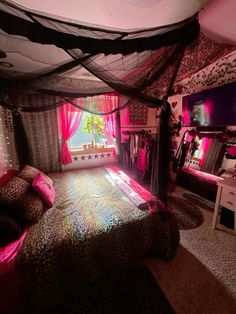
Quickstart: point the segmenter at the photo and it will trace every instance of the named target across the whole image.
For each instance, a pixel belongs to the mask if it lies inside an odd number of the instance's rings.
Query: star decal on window
[[[81,160],[85,160],[87,158],[83,155],[79,158],[81,158]]]
[[[79,158],[76,156],[74,156],[73,159],[74,161],[78,161]]]
[[[107,157],[111,157],[111,153],[107,153]]]
[[[103,154],[100,154],[100,157],[103,158],[105,157],[105,154],[101,153]]]
[[[89,154],[87,158],[89,159],[87,160],[91,160],[92,159],[92,155]]]
[[[94,156],[95,159],[98,159],[99,155],[96,153]]]

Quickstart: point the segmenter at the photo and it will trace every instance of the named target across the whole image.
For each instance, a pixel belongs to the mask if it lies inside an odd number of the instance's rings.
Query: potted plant
[[[85,120],[83,126],[82,130],[87,133],[92,135],[92,147],[95,147],[96,144],[95,139],[95,135],[100,136],[104,135],[104,130],[103,132],[104,127],[104,123],[102,118],[100,116],[96,115],[87,115]]]

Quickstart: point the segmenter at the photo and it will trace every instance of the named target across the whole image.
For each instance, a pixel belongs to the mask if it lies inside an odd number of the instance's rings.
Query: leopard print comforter
[[[54,308],[63,300],[69,300],[72,294],[76,291],[79,297],[81,289],[84,285],[108,276],[122,269],[136,265],[147,256],[157,256],[165,258],[169,258],[173,256],[179,241],[179,232],[175,218],[172,214],[169,219],[163,219],[159,212],[141,211],[110,179],[105,168],[95,168],[70,172],[51,174],[56,192],[56,200],[53,208],[48,210],[39,222],[31,227],[22,246],[17,261],[17,268],[22,284],[21,290],[25,313],[52,313]]]

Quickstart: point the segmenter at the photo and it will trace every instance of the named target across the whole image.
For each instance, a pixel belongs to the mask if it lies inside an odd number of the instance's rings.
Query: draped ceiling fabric
[[[210,64],[222,58],[230,53],[235,50],[236,50],[235,46],[228,45],[214,41],[206,36],[201,32],[198,37],[189,45],[186,48],[182,60],[176,76],[175,81],[173,88],[172,93],[176,93],[175,92],[175,87],[178,87],[179,83],[186,79],[191,77],[195,73],[205,68]],[[167,70],[163,75],[163,76],[156,80],[152,86],[148,89],[148,93],[155,97],[161,97],[165,94],[166,90],[167,83],[171,74]],[[178,89],[176,91],[178,94]]]
[[[172,78],[176,75],[173,84],[191,75],[234,49],[233,47],[214,42],[199,32],[200,28],[196,15],[174,24],[148,29],[139,29],[127,31],[97,27],[78,23],[28,10],[9,1],[2,0],[0,4],[0,47],[7,55],[6,61],[12,63],[13,67],[2,69],[0,76],[2,89],[14,92],[30,91],[72,97],[84,97],[116,91],[125,96],[122,105],[134,98],[149,106],[158,106],[162,105],[161,99],[165,96]],[[176,74],[176,67],[180,68]]]
[[[196,14],[183,21],[166,26],[142,30],[124,31],[94,27],[71,22],[40,14],[36,12],[27,10],[8,1],[3,0],[0,4],[0,49],[6,52],[10,61],[12,57],[15,61],[13,68],[6,68],[1,74],[1,85],[5,90],[16,91],[36,91],[71,97],[79,97],[116,91],[128,98],[123,101],[126,102],[133,97],[145,104],[152,106],[159,106],[163,104],[161,100],[148,94],[145,90],[151,86],[160,75],[166,71],[173,76],[186,46],[199,35],[199,25]],[[68,78],[79,79],[87,77],[87,86],[80,87],[76,84],[62,90],[55,85],[55,80],[61,81],[62,77],[68,80]],[[13,58],[17,53],[17,59]],[[48,86],[52,86],[49,91]]]

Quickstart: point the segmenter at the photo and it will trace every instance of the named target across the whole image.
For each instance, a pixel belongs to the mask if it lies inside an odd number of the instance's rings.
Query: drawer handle
[[[229,192],[230,195],[235,195],[234,192]]]
[[[229,201],[227,201],[228,204],[233,205],[233,203]]]

